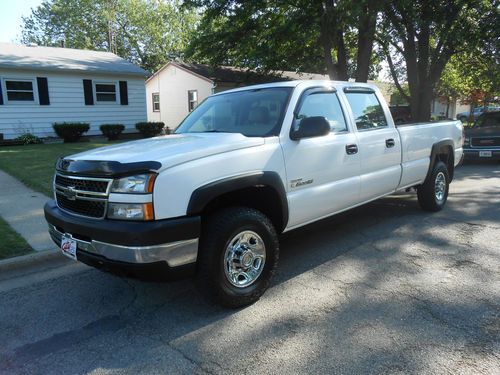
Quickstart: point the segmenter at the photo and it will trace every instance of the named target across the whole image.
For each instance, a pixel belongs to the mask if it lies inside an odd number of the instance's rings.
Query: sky
[[[31,12],[31,8],[36,7],[42,3],[42,0],[0,0],[0,42],[18,42],[21,31],[21,20],[22,16],[28,16]]]

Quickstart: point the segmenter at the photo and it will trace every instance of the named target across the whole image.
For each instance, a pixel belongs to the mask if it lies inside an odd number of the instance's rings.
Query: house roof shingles
[[[196,64],[181,62],[171,62],[164,67],[171,64],[210,80],[215,83],[255,84],[266,83],[273,81],[304,80],[327,80],[329,79],[328,75],[309,73],[298,73],[290,71],[276,71],[265,74],[249,69],[240,68],[229,66],[212,67],[204,64]]]
[[[70,71],[120,74],[142,76],[147,76],[147,72],[141,68],[114,54],[109,52],[96,51],[54,47],[28,46],[5,43],[0,43],[0,67],[18,69],[42,70],[57,71]]]

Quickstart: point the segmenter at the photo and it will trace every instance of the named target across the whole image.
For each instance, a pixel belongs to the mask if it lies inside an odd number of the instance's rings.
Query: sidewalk
[[[44,194],[33,191],[14,178],[0,170],[0,216],[16,231],[24,238],[35,251],[41,251],[56,248],[49,236],[43,211],[43,207],[48,198]]]

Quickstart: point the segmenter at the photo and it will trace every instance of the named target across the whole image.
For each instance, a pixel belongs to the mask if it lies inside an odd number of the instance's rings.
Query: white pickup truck
[[[445,204],[455,168],[462,158],[462,126],[460,121],[452,121],[395,126],[388,107],[376,86],[359,83],[324,81],[292,81],[240,88],[212,95],[191,112],[172,135],[124,143],[85,152],[60,159],[57,164],[54,182],[54,198],[45,205],[45,214],[52,238],[67,256],[95,267],[129,276],[173,277],[190,272],[195,273],[202,290],[226,307],[242,306],[256,301],[265,291],[277,266],[280,234],[404,189],[416,188],[421,208],[438,212]]]

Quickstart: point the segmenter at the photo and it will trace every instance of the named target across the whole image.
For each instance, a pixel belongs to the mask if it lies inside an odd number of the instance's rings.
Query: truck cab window
[[[284,114],[292,88],[288,87],[277,87],[268,89],[248,90],[218,94],[208,98],[191,112],[177,129],[175,133],[215,132],[238,133],[251,137],[264,137],[278,134],[281,127],[281,120]]]
[[[366,130],[387,127],[387,120],[383,111],[383,109],[375,94],[376,93],[357,92],[345,93],[352,110],[356,124],[358,130]]]
[[[303,118],[309,117],[320,116],[325,117],[330,124],[330,128],[332,132],[338,132],[347,131],[347,128],[345,120],[337,94],[334,92],[313,92],[304,99],[296,116],[295,125]]]

